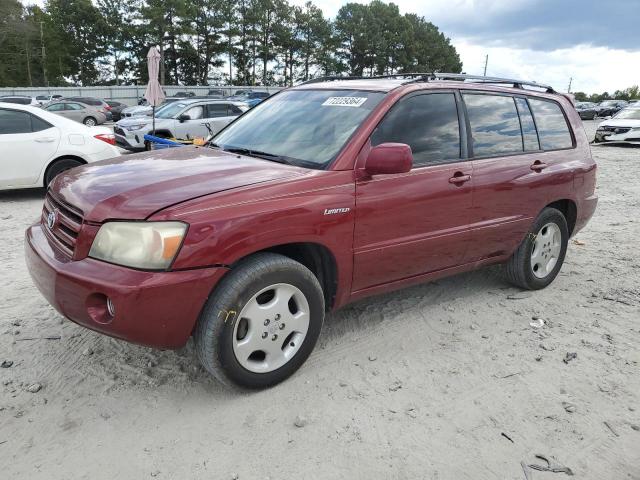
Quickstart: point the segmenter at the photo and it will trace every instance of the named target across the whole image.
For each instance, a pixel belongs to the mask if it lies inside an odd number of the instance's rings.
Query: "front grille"
[[[77,239],[83,220],[82,212],[74,207],[68,205],[57,199],[49,192],[47,192],[44,203],[41,220],[45,231],[50,238],[66,253],[73,258]],[[49,216],[52,212],[54,215],[53,227],[50,227]]]

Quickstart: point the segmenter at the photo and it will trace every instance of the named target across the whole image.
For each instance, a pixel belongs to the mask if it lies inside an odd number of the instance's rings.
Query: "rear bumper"
[[[26,231],[25,246],[25,258],[32,280],[47,301],[63,315],[75,323],[107,335],[143,345],[159,348],[179,348],[185,345],[194,327],[200,313],[211,291],[228,269],[222,268],[209,268],[172,272],[145,272],[109,264],[89,258],[76,261],[69,260],[50,243],[40,225],[36,223]],[[115,316],[110,316],[106,307],[106,298],[111,299],[115,308]]]
[[[589,221],[593,215],[596,209],[598,201],[598,198],[596,194],[592,195],[582,200],[578,206],[577,210],[577,214],[576,223],[573,230],[572,235],[573,236],[583,229]]]

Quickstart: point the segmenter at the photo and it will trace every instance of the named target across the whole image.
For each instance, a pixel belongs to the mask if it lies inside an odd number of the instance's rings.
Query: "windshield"
[[[222,149],[245,149],[258,151],[287,158],[294,163],[298,159],[302,165],[322,168],[332,161],[355,130],[384,97],[385,93],[350,90],[292,90],[283,92],[262,103],[250,110],[212,140]]]
[[[155,114],[156,118],[166,119],[173,118],[188,105],[181,102],[173,102],[163,106],[157,110]]]
[[[640,120],[640,108],[630,108],[622,110],[615,115],[614,114],[614,118],[619,119],[627,119]]]

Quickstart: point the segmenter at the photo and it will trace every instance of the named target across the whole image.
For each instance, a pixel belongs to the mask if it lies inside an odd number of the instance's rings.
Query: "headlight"
[[[155,270],[164,270],[170,266],[180,247],[187,229],[187,224],[180,222],[115,222],[107,222],[101,226],[94,240],[89,253],[90,257],[112,263],[135,268]]]
[[[131,131],[139,130],[146,126],[148,124],[134,124],[136,125],[132,125],[124,126],[124,127],[126,130]]]

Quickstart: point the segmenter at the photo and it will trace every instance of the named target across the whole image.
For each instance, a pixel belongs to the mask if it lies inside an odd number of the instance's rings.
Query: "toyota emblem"
[[[57,212],[54,210],[49,213],[47,217],[47,224],[48,228],[52,230],[54,227],[56,223],[57,219]]]

